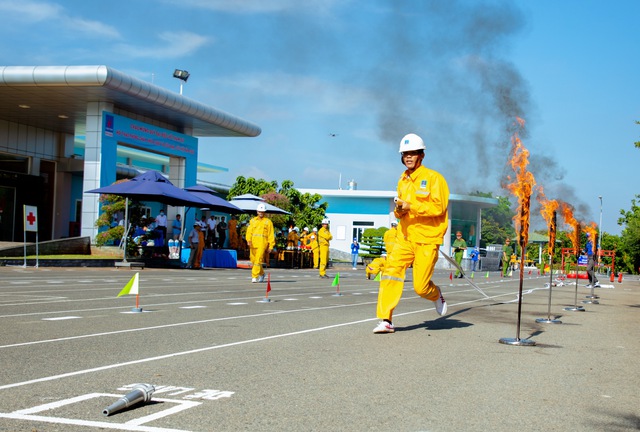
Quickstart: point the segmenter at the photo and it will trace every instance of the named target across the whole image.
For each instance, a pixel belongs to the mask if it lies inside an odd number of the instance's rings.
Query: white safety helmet
[[[317,232],[318,230],[317,226],[316,228],[315,226],[313,229],[313,232]]]
[[[308,233],[309,229],[308,227],[304,227],[303,231],[307,231]]]
[[[255,211],[262,212],[266,212],[266,207],[264,203],[259,203],[257,206],[257,210]]]
[[[325,219],[322,220],[321,224],[329,224],[329,220],[325,218]]]
[[[422,150],[427,149],[422,138],[415,134],[411,133],[406,135],[402,139],[400,143],[399,150],[399,154],[407,151]]]
[[[299,228],[297,226],[292,229],[296,232],[299,232]]]

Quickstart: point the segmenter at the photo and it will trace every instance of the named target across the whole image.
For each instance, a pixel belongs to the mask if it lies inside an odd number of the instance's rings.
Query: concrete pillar
[[[105,102],[88,102],[87,107],[85,141],[84,172],[83,191],[91,190],[101,187],[101,177],[113,178],[112,183],[115,179],[116,166],[103,166],[103,150],[102,146],[103,130],[103,112],[113,112],[113,104]],[[98,230],[95,224],[99,214],[99,194],[89,193],[83,193],[81,229],[81,236],[90,236],[92,245],[98,232]],[[105,174],[102,170],[108,170]]]

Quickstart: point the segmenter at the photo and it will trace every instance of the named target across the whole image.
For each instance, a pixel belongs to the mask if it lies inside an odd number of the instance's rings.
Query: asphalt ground
[[[363,269],[333,268],[330,279],[319,279],[315,270],[269,269],[271,292],[265,302],[266,284],[252,284],[246,269],[182,270],[146,269],[139,271],[141,312],[132,312],[136,296],[116,297],[136,271],[126,269],[1,267],[0,272],[0,431],[348,431],[636,431],[640,429],[639,344],[640,283],[637,277],[627,277],[622,283],[602,281],[599,304],[581,304],[590,292],[581,280],[554,287],[549,304],[548,276],[525,273],[520,317],[518,321],[520,278],[503,279],[496,273],[476,273],[473,280],[491,299],[485,299],[463,279],[449,279],[450,271],[437,271],[434,280],[441,285],[448,304],[448,315],[437,316],[433,303],[417,297],[411,288],[411,272],[394,319],[396,334],[373,335],[378,282],[366,280]],[[150,402],[142,402],[106,417],[102,410],[129,392],[135,383],[151,383],[156,389]],[[537,323],[536,318],[558,318],[562,324]],[[585,311],[564,311],[564,307],[583,306]],[[340,273],[339,286],[331,286],[336,272]],[[516,345],[500,343],[499,339],[516,340]]]

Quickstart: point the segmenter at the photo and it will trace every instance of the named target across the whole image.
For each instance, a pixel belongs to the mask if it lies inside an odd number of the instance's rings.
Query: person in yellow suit
[[[296,249],[297,249],[299,240],[299,229],[298,227],[294,227],[288,234],[287,239],[287,249],[291,250]]]
[[[384,233],[383,240],[385,248],[387,254],[391,253],[392,249],[396,242],[397,230],[397,222],[391,222],[391,228]]]
[[[329,248],[330,242],[333,238],[328,228],[329,220],[324,218],[322,221],[322,226],[318,232],[319,256],[319,278],[326,278],[330,277],[326,275],[326,268],[328,263],[329,257]]]
[[[380,321],[373,333],[391,333],[395,331],[392,321],[393,312],[401,298],[404,284],[404,272],[413,263],[413,289],[421,297],[434,302],[438,315],[446,315],[447,305],[440,289],[431,279],[438,257],[438,251],[448,227],[448,214],[449,190],[447,182],[441,174],[422,165],[426,147],[422,138],[414,134],[407,134],[400,142],[401,161],[406,167],[398,182],[394,213],[399,222],[397,240],[393,250],[388,254],[386,264],[382,273],[377,305],[377,316]]]
[[[238,235],[237,226],[237,222],[238,222],[235,216],[231,216],[231,220],[230,218],[228,225],[229,235],[229,247],[232,249],[238,249],[239,247]]]
[[[264,282],[264,274],[263,263],[265,258],[265,254],[269,254],[273,248],[275,244],[274,228],[271,220],[265,217],[266,206],[260,202],[257,207],[257,216],[251,219],[246,234],[246,239],[250,252],[250,260],[252,263],[252,283],[260,282]]]
[[[319,264],[319,251],[318,234],[318,230],[315,226],[309,236],[309,245],[312,251],[313,259],[313,268],[318,270]]]

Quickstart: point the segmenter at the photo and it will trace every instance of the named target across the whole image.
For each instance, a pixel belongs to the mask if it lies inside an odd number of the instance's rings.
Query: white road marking
[[[215,345],[135,360],[107,365],[50,376],[21,382],[8,384],[0,386],[0,390],[14,388],[76,376],[135,365],[204,352],[262,342],[276,339],[301,335],[370,322],[379,320],[377,317],[365,319],[296,331],[240,341],[219,345]],[[311,310],[324,310],[334,308],[361,306],[372,302],[347,305],[336,305],[328,307],[309,308],[290,311],[279,311],[263,314],[257,314],[240,317],[217,318],[208,320],[151,327],[145,329],[171,327],[185,325],[251,317],[261,317],[272,314],[300,312],[307,312]],[[434,310],[434,306],[419,310],[394,315],[401,316],[416,314]],[[86,337],[91,337],[96,335],[87,335],[76,337],[14,345],[25,345]],[[451,304],[451,306],[456,306],[480,302],[487,299],[482,298]],[[144,329],[130,329],[106,334],[124,333],[131,331],[138,331]]]
[[[109,397],[120,398],[125,395],[108,394],[104,393],[91,393],[75,397],[8,413],[0,413],[0,418],[48,423],[76,425],[87,427],[131,431],[150,432],[187,432],[182,430],[146,426],[142,426],[143,424],[201,405],[201,402],[178,400],[159,398],[152,398],[153,401],[176,404],[178,405],[150,415],[131,420],[121,424],[106,422],[92,421],[77,419],[72,419],[34,415],[41,412],[53,410],[60,407],[100,397]]]
[[[46,318],[42,318],[42,320],[47,321],[55,321],[64,320],[79,319],[82,317],[76,316],[66,316],[64,317],[60,317]]]

